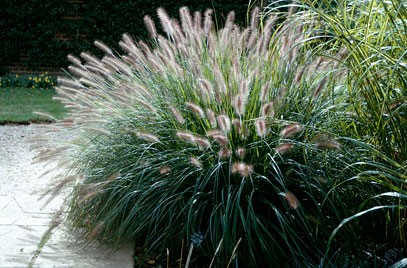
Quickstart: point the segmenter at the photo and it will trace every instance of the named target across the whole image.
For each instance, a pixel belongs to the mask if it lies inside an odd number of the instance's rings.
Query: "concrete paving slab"
[[[40,196],[22,195],[13,197],[9,196],[2,196],[0,199],[0,225],[45,225],[49,224],[53,214],[60,208],[63,201],[61,197],[58,197],[51,203],[45,207],[44,206],[46,200],[39,200]]]
[[[0,268],[26,268],[30,262],[31,258],[35,253],[37,249],[38,244],[42,236],[48,228],[48,226],[31,226],[27,227],[21,226],[0,226]]]
[[[39,195],[19,194],[21,195],[15,195],[14,198],[19,206],[20,206],[22,211],[26,213],[51,213],[55,212],[59,210],[63,203],[63,198],[59,196],[55,197],[51,202],[47,203],[47,202],[50,197],[51,196],[45,196],[43,197]]]
[[[11,225],[15,223],[21,218],[25,216],[25,214],[20,207],[13,197],[10,197],[10,200],[3,198],[7,200],[2,209],[0,209],[0,225]]]
[[[131,246],[113,253],[97,247],[85,247],[83,242],[66,230],[62,224],[53,229],[66,214],[58,214],[64,198],[70,189],[62,190],[61,195],[44,207],[49,196],[40,199],[41,195],[50,189],[50,182],[54,181],[62,169],[55,164],[43,163],[32,164],[34,154],[30,150],[31,145],[28,140],[38,134],[41,135],[42,131],[32,126],[0,126],[0,149],[1,155],[0,160],[0,268],[26,268],[30,265],[36,268],[122,268],[133,268],[133,250]],[[47,238],[45,245],[40,244],[41,240]],[[60,136],[55,135],[55,141],[60,140]],[[43,175],[46,170],[53,170],[48,174]]]
[[[75,267],[92,268],[96,267],[101,268],[109,268],[113,267],[118,268],[133,268],[133,260],[132,256],[133,252],[133,248],[131,245],[127,246],[122,249],[112,252],[112,250],[105,250],[99,246],[96,245],[88,246],[80,239],[69,231],[67,227],[62,226],[59,228],[55,229],[51,237],[42,249],[34,264],[33,268],[64,268]]]
[[[52,214],[25,214],[25,216],[24,217],[20,217],[13,225],[18,226],[49,226],[51,222],[52,218]]]
[[[0,211],[4,208],[11,202],[13,201],[13,197],[8,195],[0,195]]]

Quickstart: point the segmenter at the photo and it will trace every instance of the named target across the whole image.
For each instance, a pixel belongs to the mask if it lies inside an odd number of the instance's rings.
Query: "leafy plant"
[[[234,12],[230,13],[223,28],[215,32],[211,10],[190,14],[187,8],[180,8],[180,22],[173,19],[161,8],[157,13],[166,36],[160,36],[150,16],[144,19],[151,38],[151,46],[142,41],[135,43],[126,33],[119,44],[127,54],[119,56],[101,41],[94,42],[105,54],[102,60],[83,52],[80,59],[69,55],[71,77],[59,79],[59,99],[72,110],[70,117],[60,122],[75,137],[58,149],[44,151],[42,158],[47,159],[55,154],[68,157],[69,175],[56,186],[56,190],[71,182],[76,181],[70,205],[69,218],[75,228],[83,228],[86,237],[117,244],[135,240],[146,245],[150,251],[164,252],[167,248],[173,251],[191,242],[195,254],[202,254],[222,267],[227,265],[255,267],[272,265],[295,266],[319,262],[324,255],[327,243],[333,241],[350,251],[366,241],[358,226],[347,226],[329,241],[329,235],[342,220],[358,212],[355,204],[360,204],[374,193],[380,193],[382,187],[352,178],[365,170],[366,165],[355,163],[372,161],[372,154],[363,143],[342,136],[354,133],[348,126],[355,120],[348,112],[354,108],[345,101],[350,98],[343,86],[347,73],[328,57],[321,57],[326,48],[307,41],[315,39],[316,26],[307,13],[289,14],[284,22],[276,26],[277,14],[259,24],[259,9],[254,9],[248,28],[240,28],[234,22]]]
[[[405,48],[407,44],[406,31],[407,5],[402,1],[394,0],[390,1],[372,0],[366,1],[323,1],[326,7],[333,2],[335,3],[335,9],[331,10],[315,8],[309,0],[310,9],[324,25],[323,31],[329,38],[324,45],[339,50],[348,55],[344,63],[347,67],[349,72],[347,78],[347,88],[350,94],[350,101],[354,104],[359,123],[355,125],[361,139],[378,146],[391,158],[400,163],[407,161],[407,126],[406,122],[407,102],[407,84],[405,78],[407,74],[406,53]]]
[[[51,76],[47,72],[42,74],[34,75],[30,75],[8,74],[1,77],[0,78],[0,88],[3,87],[17,87],[36,88],[40,89],[53,88],[56,84],[56,78]]]
[[[370,143],[375,147],[368,150],[377,157],[374,162],[362,163],[368,168],[357,177],[365,182],[383,185],[386,191],[367,197],[359,209],[358,214],[344,220],[343,224],[365,218],[379,224],[385,222],[385,229],[386,239],[391,247],[406,250],[405,229],[406,202],[405,195],[405,183],[407,147],[406,139],[407,129],[406,119],[407,105],[406,97],[407,91],[406,77],[407,71],[405,47],[407,46],[406,31],[407,5],[402,1],[322,1],[327,8],[331,3],[335,3],[335,9],[319,9],[309,0],[307,9],[322,23],[321,31],[327,38],[322,46],[329,47],[331,51],[346,54],[346,57],[337,60],[347,68],[346,87],[349,93],[349,101],[355,108],[355,120],[353,124],[356,139]],[[378,215],[384,218],[378,220]]]

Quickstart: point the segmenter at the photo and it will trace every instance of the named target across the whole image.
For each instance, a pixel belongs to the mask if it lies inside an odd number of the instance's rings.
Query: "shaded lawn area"
[[[52,119],[42,115],[35,114],[34,112],[38,112],[48,114],[57,119],[61,119],[66,111],[66,110],[61,103],[52,99],[56,94],[55,89],[43,89],[19,87],[9,87],[7,88],[0,88],[0,124],[13,123],[24,124],[32,122],[50,122]]]

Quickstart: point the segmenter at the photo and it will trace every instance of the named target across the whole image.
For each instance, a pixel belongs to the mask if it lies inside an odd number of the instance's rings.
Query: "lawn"
[[[20,87],[9,87],[5,88],[0,88],[0,124],[11,123],[16,123],[23,124],[33,122],[48,122],[53,121],[52,118],[61,119],[66,111],[61,103],[52,99],[56,94],[55,89],[44,89]],[[43,115],[36,114],[36,112],[48,114],[53,117],[47,117]]]

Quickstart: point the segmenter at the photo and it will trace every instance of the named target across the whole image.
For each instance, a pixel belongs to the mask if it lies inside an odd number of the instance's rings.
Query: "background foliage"
[[[0,3],[1,16],[0,25],[0,48],[0,66],[7,66],[19,60],[22,53],[28,60],[23,60],[22,65],[30,66],[63,67],[69,65],[65,58],[68,53],[78,54],[82,51],[89,51],[96,54],[93,44],[94,39],[100,39],[110,46],[116,48],[122,34],[126,32],[138,38],[142,38],[147,36],[142,18],[146,15],[155,16],[157,7],[164,7],[171,16],[178,16],[178,9],[183,6],[188,6],[192,11],[213,8],[217,14],[217,21],[221,22],[229,10],[236,10],[236,20],[241,24],[246,16],[247,7],[250,1],[225,0],[221,1],[190,0],[146,1],[138,0],[132,1],[92,0],[82,1],[36,0],[21,1],[11,0],[5,0]],[[56,38],[57,33],[69,36],[70,40],[65,40]]]

